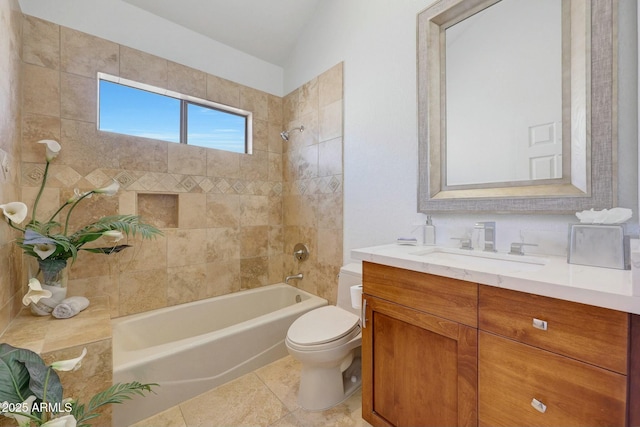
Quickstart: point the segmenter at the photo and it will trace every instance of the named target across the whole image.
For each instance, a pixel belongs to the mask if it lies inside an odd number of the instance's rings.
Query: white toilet
[[[361,385],[361,369],[360,354],[362,338],[360,324],[360,309],[352,307],[351,294],[351,287],[362,284],[362,264],[348,264],[341,268],[338,280],[338,297],[336,306],[326,306],[309,311],[293,322],[288,331],[285,342],[289,354],[302,363],[298,401],[301,407],[308,410],[324,410],[342,402]]]

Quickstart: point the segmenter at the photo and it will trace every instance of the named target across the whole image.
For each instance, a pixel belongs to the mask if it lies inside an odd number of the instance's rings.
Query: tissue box
[[[623,225],[570,224],[569,240],[568,263],[575,264],[620,269],[630,269],[629,242],[629,237],[624,235],[624,229]]]

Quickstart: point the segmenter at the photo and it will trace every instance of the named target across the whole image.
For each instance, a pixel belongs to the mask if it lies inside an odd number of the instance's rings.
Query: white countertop
[[[492,254],[476,253],[471,254],[459,249],[437,247],[392,244],[352,250],[351,254],[352,258],[390,266],[514,290],[576,302],[633,313],[640,314],[640,296],[632,295],[632,274],[630,270],[623,270],[568,264],[565,257],[551,256],[523,256],[496,253],[495,257],[507,261],[504,266],[497,262],[495,266],[490,259],[486,264],[481,261],[486,258],[467,257],[470,262],[461,261],[454,258],[465,258],[465,254],[492,257]],[[432,258],[423,254],[433,252],[454,253],[453,259],[447,259],[447,255]],[[511,259],[515,262],[530,261],[523,264],[523,268],[511,267]]]

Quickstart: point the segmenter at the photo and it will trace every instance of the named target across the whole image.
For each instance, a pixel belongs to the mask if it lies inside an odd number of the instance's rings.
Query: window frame
[[[180,139],[179,144],[218,150],[232,153],[245,154],[252,154],[253,149],[252,132],[253,112],[208,100],[147,84],[120,77],[115,76],[101,72],[97,72],[97,90],[96,111],[97,115],[96,124],[98,131],[138,137],[136,135],[124,134],[100,129],[100,81],[103,80],[112,83],[117,84],[171,98],[178,99],[180,102],[179,122],[180,120]],[[218,148],[208,147],[192,144],[188,144],[187,139],[188,132],[187,107],[189,103],[201,107],[208,108],[230,114],[243,117],[245,118],[245,148],[244,152],[239,152]],[[164,141],[168,143],[176,143],[169,141]]]

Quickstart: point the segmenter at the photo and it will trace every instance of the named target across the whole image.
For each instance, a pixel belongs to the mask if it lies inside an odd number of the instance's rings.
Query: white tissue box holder
[[[592,224],[570,224],[569,233],[569,241],[568,262],[574,264],[619,269],[630,269],[629,237],[625,235],[624,225],[618,224],[614,225]]]

